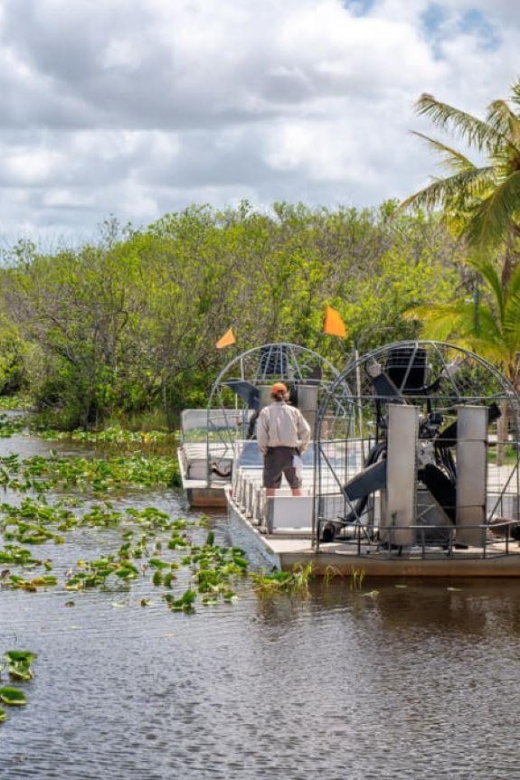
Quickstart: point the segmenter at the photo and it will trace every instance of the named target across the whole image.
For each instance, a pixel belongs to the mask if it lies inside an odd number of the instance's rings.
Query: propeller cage
[[[519,476],[518,461],[519,403],[513,387],[495,367],[469,351],[441,342],[413,341],[388,345],[351,362],[338,380],[352,390],[345,415],[337,416],[333,385],[318,412],[315,447],[316,478],[314,536],[317,547],[324,541],[359,535],[389,548],[460,545],[466,547],[482,547],[487,526],[504,519],[509,523],[519,522]]]

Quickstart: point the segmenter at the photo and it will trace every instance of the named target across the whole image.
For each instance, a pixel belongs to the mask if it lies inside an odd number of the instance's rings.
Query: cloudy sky
[[[303,202],[313,206],[375,206],[387,198],[405,198],[439,172],[432,154],[411,131],[433,129],[414,113],[414,103],[423,91],[482,117],[490,100],[507,96],[520,73],[520,3],[507,0],[166,0],[0,0],[0,243],[31,237],[40,242],[88,238],[108,215],[141,226],[196,202],[229,207],[244,199],[266,211],[274,201]]]

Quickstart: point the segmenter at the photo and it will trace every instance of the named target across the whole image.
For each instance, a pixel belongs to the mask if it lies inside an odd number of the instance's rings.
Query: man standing
[[[259,449],[264,458],[263,484],[266,489],[266,496],[274,496],[275,490],[281,486],[282,473],[286,478],[295,497],[301,495],[301,479],[295,466],[295,457],[301,457],[309,445],[311,430],[306,420],[298,409],[286,403],[289,395],[286,385],[280,382],[276,382],[271,389],[272,404],[262,409],[259,415],[257,425],[257,440]]]

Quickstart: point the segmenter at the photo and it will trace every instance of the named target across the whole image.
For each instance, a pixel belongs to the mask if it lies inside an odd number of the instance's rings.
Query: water
[[[74,594],[58,589],[35,593],[0,590],[0,649],[25,648],[38,652],[34,680],[26,685],[28,706],[9,710],[9,720],[0,726],[0,780],[134,780],[196,779],[305,780],[316,775],[327,780],[513,779],[519,776],[514,746],[520,671],[520,582],[364,582],[362,592],[351,591],[348,582],[314,583],[309,597],[258,597],[247,580],[239,588],[238,602],[199,609],[194,615],[170,612],[144,576],[126,593],[96,591]],[[188,513],[181,495],[166,493],[127,497],[127,502],[168,506],[174,517]],[[80,557],[101,542],[79,531],[72,541]],[[213,519],[218,542],[229,542],[226,519]],[[142,596],[150,597],[149,607],[141,607]],[[103,543],[114,544],[108,532]]]

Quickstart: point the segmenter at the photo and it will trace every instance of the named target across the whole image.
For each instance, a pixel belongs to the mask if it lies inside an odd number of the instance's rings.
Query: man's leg
[[[279,453],[274,449],[269,449],[264,458],[263,483],[266,490],[266,497],[274,497],[277,489],[281,484],[281,477],[282,473],[279,464]]]
[[[302,481],[294,465],[294,455],[292,451],[286,452],[286,459],[283,472],[289,484],[293,496],[301,496],[302,494],[301,487]]]

